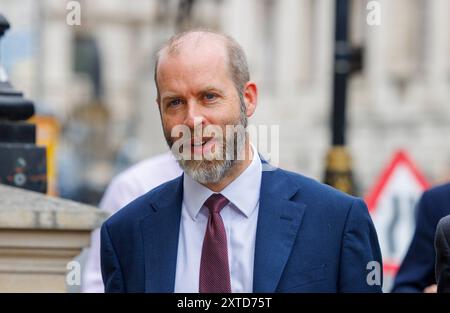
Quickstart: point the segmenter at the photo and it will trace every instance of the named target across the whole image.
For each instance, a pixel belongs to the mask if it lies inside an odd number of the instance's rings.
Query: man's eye
[[[216,99],[216,95],[212,93],[207,93],[204,95],[204,99],[208,101],[214,100]]]
[[[176,106],[181,104],[181,99],[174,99],[175,100],[171,100],[169,103],[169,106]]]

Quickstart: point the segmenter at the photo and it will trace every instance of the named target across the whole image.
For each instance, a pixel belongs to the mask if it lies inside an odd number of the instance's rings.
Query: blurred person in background
[[[135,199],[163,183],[181,175],[182,171],[172,154],[169,152],[145,160],[140,162],[126,170],[113,179],[109,185],[100,203],[99,207],[112,215]],[[104,286],[102,281],[100,265],[100,230],[98,229],[91,234],[91,246],[88,252],[84,270],[83,269],[82,292],[99,293],[104,292]]]
[[[438,224],[435,238],[436,260],[436,270],[437,292],[440,293],[450,293],[450,215],[441,219]]]
[[[450,214],[450,183],[438,186],[424,192],[418,204],[417,210],[416,227],[411,244],[396,276],[392,292],[436,292],[435,264],[436,256],[436,252],[434,246],[434,240],[437,226],[440,219],[445,216]]]

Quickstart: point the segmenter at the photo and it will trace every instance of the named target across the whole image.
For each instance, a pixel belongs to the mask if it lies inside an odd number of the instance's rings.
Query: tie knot
[[[210,214],[213,213],[219,213],[229,202],[229,200],[225,197],[219,193],[214,193],[216,194],[213,194],[206,200],[204,204],[209,210]]]

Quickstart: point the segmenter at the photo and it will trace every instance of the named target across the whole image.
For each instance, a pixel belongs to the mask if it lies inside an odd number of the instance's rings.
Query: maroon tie
[[[220,194],[213,194],[206,200],[204,205],[209,209],[209,215],[202,250],[200,268],[199,293],[231,293],[230,273],[228,261],[227,244],[227,238],[223,222],[221,217],[220,212],[230,201]]]

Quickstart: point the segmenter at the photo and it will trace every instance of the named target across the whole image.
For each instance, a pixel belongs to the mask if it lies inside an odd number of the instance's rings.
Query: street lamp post
[[[351,159],[346,147],[346,129],[347,121],[346,117],[347,91],[348,80],[351,74],[362,69],[362,57],[363,53],[361,48],[353,48],[348,37],[349,21],[349,13],[350,5],[349,0],[336,0],[335,15],[335,34],[334,57],[333,101],[331,118],[332,140],[332,146],[327,153],[325,177],[325,183],[349,194],[355,194],[355,189],[351,166]]]
[[[34,115],[34,103],[24,98],[23,94],[12,87],[4,70],[1,65],[1,58],[0,61],[0,183],[31,190],[45,193],[47,188],[46,167],[46,148],[36,146],[36,126],[25,121]],[[0,41],[4,34],[11,26],[4,16],[0,13]]]

